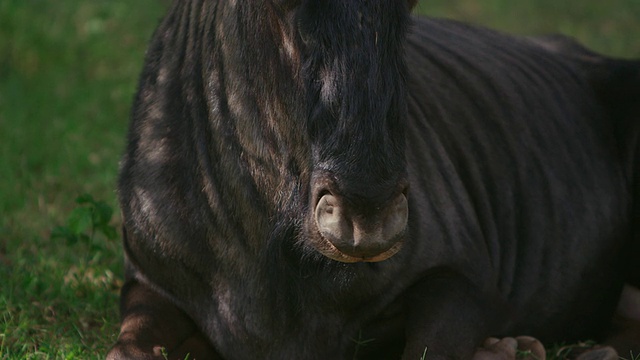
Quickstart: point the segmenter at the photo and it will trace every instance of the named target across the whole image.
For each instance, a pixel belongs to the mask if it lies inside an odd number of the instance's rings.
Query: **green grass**
[[[75,359],[102,358],[117,334],[117,292],[122,276],[122,254],[118,240],[97,237],[92,241],[71,242],[63,238],[50,239],[50,232],[56,225],[62,225],[75,206],[75,198],[82,193],[90,193],[116,208],[114,183],[119,157],[123,148],[130,103],[142,62],[146,44],[163,10],[163,4],[157,0],[115,1],[99,0],[81,1],[1,0],[0,8],[0,359]]]
[[[519,1],[501,0],[429,0],[420,2],[416,12],[439,16],[450,17],[478,24],[486,25],[516,34],[537,35],[560,32],[574,37],[590,47],[600,52],[612,55],[626,57],[640,57],[640,0],[612,0],[606,1],[584,0],[559,1],[553,0],[523,0]]]
[[[91,240],[73,241],[63,238],[50,239],[51,230],[63,224],[76,206],[75,198],[87,192],[117,209],[114,190],[119,157],[123,149],[130,105],[147,41],[168,2],[163,0],[0,0],[0,359],[75,359],[102,358],[117,334],[117,292],[122,280],[122,255],[119,242],[100,235]],[[485,24],[516,33],[537,34],[559,31],[572,35],[600,51],[625,57],[640,56],[640,0],[581,1],[531,0],[525,1],[429,0],[418,6],[418,11]]]

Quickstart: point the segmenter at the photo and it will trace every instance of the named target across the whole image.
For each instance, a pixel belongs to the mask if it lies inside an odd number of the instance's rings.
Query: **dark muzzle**
[[[321,254],[335,260],[343,262],[375,262],[385,260],[397,253],[401,248],[407,226],[408,212],[407,185],[398,184],[387,192],[390,196],[363,197],[359,196],[355,201],[338,189],[334,182],[325,176],[315,180],[313,186],[314,198],[312,231],[316,232],[312,238],[312,244]]]

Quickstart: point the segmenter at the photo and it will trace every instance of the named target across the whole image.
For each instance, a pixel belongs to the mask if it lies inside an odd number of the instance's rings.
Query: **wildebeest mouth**
[[[341,251],[328,240],[320,234],[322,242],[314,246],[317,251],[330,259],[346,263],[369,262],[380,262],[388,259],[395,255],[399,251],[400,251],[403,245],[403,241],[399,241],[394,244],[387,250],[379,254],[372,256],[355,256],[349,255]]]

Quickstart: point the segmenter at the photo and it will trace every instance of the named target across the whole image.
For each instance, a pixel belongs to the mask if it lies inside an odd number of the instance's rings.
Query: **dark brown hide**
[[[420,359],[427,350],[428,359],[469,359],[488,337],[531,335],[547,343],[606,337],[624,282],[640,287],[640,62],[605,58],[563,38],[520,38],[451,21],[408,16],[416,1],[378,0],[178,0],[158,28],[150,45],[135,102],[119,184],[127,268],[126,284],[122,292],[122,332],[108,359],[159,359],[162,346],[174,357],[237,359]],[[615,321],[624,334],[637,334],[637,323]],[[640,341],[620,340],[640,353]]]

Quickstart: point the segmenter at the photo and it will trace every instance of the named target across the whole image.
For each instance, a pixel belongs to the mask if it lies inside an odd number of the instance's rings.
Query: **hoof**
[[[611,347],[598,347],[587,351],[579,355],[575,360],[618,360],[619,358],[618,353]]]
[[[518,359],[531,360],[546,360],[546,355],[544,347],[539,341],[534,338],[525,336],[514,338],[506,338],[500,339],[494,338],[490,338],[485,341],[483,348],[478,349],[474,355],[472,360],[514,360]]]
[[[106,360],[162,360],[166,359],[162,355],[160,349],[152,349],[155,351],[145,351],[145,349],[135,346],[132,344],[123,344],[119,343],[110,350],[106,356]]]
[[[516,338],[518,345],[517,354],[517,359],[544,360],[546,359],[546,352],[544,347],[542,343],[536,339],[532,337],[526,336],[521,336]]]

